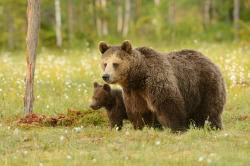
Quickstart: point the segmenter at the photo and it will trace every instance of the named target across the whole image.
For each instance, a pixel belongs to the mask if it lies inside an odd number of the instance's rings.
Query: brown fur
[[[210,122],[211,127],[223,129],[223,125],[221,119],[221,115],[226,102],[226,91],[223,77],[219,69],[210,59],[199,52],[194,50],[183,50],[166,54],[157,52],[151,48],[145,47],[139,47],[133,50],[129,41],[124,41],[121,46],[109,46],[102,41],[99,46],[102,55],[101,63],[104,72],[109,78],[104,80],[107,82],[121,85],[123,89],[123,95],[128,117],[136,128],[142,128],[145,124],[140,117],[147,119],[148,115],[152,116],[152,112],[156,114],[158,121],[165,127],[169,127],[173,132],[187,130],[190,121],[192,121],[199,127],[203,127],[206,120]],[[116,59],[121,59],[122,61],[113,62]],[[115,68],[114,63],[118,64]],[[109,70],[105,71],[107,67]]]
[[[122,92],[121,90],[112,90],[108,84],[100,85],[99,84],[95,82],[94,85],[94,89],[92,98],[92,102],[90,106],[92,109],[96,110],[102,108],[100,107],[104,107],[106,110],[111,126],[111,128],[114,128],[116,126],[120,129],[122,128],[124,119],[128,119],[126,112],[125,106],[123,101]]]

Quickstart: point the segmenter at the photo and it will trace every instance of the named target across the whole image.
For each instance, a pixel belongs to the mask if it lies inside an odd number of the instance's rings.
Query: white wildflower
[[[213,161],[211,159],[207,159],[207,163],[209,164]]]
[[[202,156],[200,156],[198,160],[199,162],[203,161],[204,157]]]
[[[60,139],[62,142],[64,140],[64,136],[61,136]]]
[[[155,145],[156,143],[156,145],[160,145],[160,141],[156,141]]]
[[[68,160],[69,159],[71,159],[73,158],[69,155],[67,155]]]

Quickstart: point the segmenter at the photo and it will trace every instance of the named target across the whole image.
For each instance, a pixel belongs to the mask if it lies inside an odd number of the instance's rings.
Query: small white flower
[[[41,163],[39,163],[39,166],[43,166],[43,164]]]
[[[2,126],[0,123],[0,128]]]
[[[18,157],[14,156],[14,160],[15,159]]]
[[[69,159],[73,158],[69,155],[67,155],[67,158]]]
[[[49,105],[47,105],[47,108],[49,108]]]
[[[198,160],[199,162],[203,161],[204,157],[202,156],[200,156]]]
[[[128,131],[124,134],[129,135],[130,133]]]
[[[65,130],[65,133],[68,133],[68,130]]]
[[[68,96],[66,96],[66,99],[68,99]]]
[[[0,89],[0,92],[2,92],[2,89]]]
[[[211,157],[215,156],[215,153],[211,153],[210,155]]]
[[[93,162],[96,162],[98,160],[95,158],[94,157]]]
[[[116,127],[116,131],[120,130],[119,129],[119,127]]]
[[[38,98],[40,98],[39,94],[37,97]]]
[[[209,121],[207,120],[205,120],[205,124],[208,125],[209,123]]]
[[[227,133],[223,135],[226,137],[229,135]]]
[[[11,127],[6,128],[9,130],[10,128]]]
[[[81,128],[79,127],[74,128],[75,131],[81,131]]]
[[[64,136],[61,136],[60,139],[62,142],[64,140]]]
[[[160,145],[160,141],[156,141],[155,145],[156,143],[156,145]]]
[[[24,151],[25,156],[28,152],[29,151]]]
[[[207,159],[207,163],[209,164],[213,161],[211,159]]]
[[[244,141],[244,144],[248,144],[248,141]]]
[[[18,135],[19,131],[17,128],[16,128],[14,132],[14,135]]]
[[[128,160],[130,158],[127,156],[125,156],[125,160]]]

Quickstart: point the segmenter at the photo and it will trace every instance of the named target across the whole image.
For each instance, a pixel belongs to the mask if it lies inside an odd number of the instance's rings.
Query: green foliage
[[[141,1],[141,11],[139,14],[138,1],[131,1],[131,7],[129,27],[129,34],[126,39],[139,39],[145,41],[151,41],[176,44],[185,42],[187,43],[191,40],[207,41],[211,42],[216,41],[229,41],[233,40],[233,0],[228,0],[212,1],[211,7],[209,12],[211,20],[209,25],[204,25],[204,9],[205,1],[195,0],[184,0],[174,1],[174,23],[172,26],[169,21],[169,0],[161,0],[159,6],[155,6],[154,1]],[[100,40],[104,40],[115,43],[120,42],[125,39],[121,33],[117,31],[117,0],[108,0],[106,10],[100,7],[96,7],[95,0],[87,0],[83,1],[77,0],[72,0],[73,4],[73,26],[74,32],[72,41],[69,41],[69,28],[68,5],[67,1],[61,1],[62,32],[63,44],[63,48],[82,48],[87,41],[91,47],[95,46]],[[0,29],[1,33],[0,44],[0,49],[9,50],[20,49],[24,50],[26,46],[27,20],[26,15],[27,1],[0,0]],[[39,48],[56,48],[55,17],[55,4],[54,0],[41,0],[41,12],[39,36]],[[241,40],[250,42],[249,40],[250,1],[243,0],[240,4],[240,28],[239,35]],[[97,36],[96,21],[98,16],[101,19],[106,19],[108,23],[108,36]],[[123,14],[125,14],[125,1],[122,1],[123,9]],[[13,26],[13,32],[10,31]]]

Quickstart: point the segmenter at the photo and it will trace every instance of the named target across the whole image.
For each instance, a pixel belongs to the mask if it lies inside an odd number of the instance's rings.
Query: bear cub
[[[123,120],[128,118],[126,111],[126,110],[123,99],[122,92],[121,90],[112,90],[110,86],[107,84],[101,85],[96,82],[94,82],[94,89],[92,98],[92,102],[90,106],[93,110],[97,110],[103,107],[105,108],[111,125],[111,128],[114,128],[116,125],[120,131],[123,125]]]

